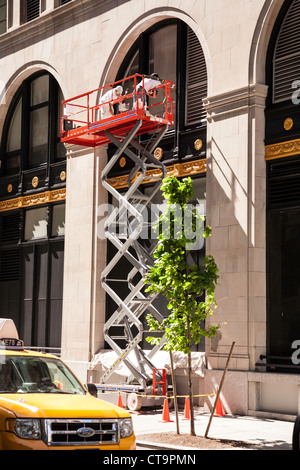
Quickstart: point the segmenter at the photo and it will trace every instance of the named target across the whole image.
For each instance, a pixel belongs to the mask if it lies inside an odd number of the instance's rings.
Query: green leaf
[[[203,217],[198,215],[196,210],[190,207],[190,201],[193,196],[192,178],[186,178],[181,181],[174,177],[169,176],[163,180],[162,188],[163,196],[167,203],[165,212],[161,215],[158,224],[159,241],[154,254],[155,264],[146,276],[147,292],[164,295],[168,301],[169,316],[161,324],[149,314],[146,318],[151,331],[163,333],[165,341],[164,349],[190,353],[193,344],[198,344],[202,337],[211,337],[217,333],[219,325],[212,326],[205,323],[208,316],[212,316],[216,307],[214,293],[219,279],[217,266],[214,259],[211,255],[206,255],[201,261],[200,266],[188,262],[189,247],[199,234],[205,238],[212,236],[211,227],[205,226]],[[151,337],[146,340],[154,345],[159,343],[160,339]],[[185,211],[188,211],[185,218]]]

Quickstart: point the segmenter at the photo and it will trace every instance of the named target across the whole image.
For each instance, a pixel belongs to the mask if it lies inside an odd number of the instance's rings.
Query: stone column
[[[100,349],[104,349],[104,328],[106,308],[106,294],[101,284],[101,274],[106,266],[107,256],[107,241],[103,232],[103,224],[107,215],[108,194],[102,185],[101,178],[101,174],[107,162],[107,146],[101,146],[95,150],[95,186],[94,191],[95,203],[94,207],[95,227],[93,274],[92,317],[91,352],[91,359]]]
[[[99,348],[103,346],[103,325],[105,321],[105,297],[100,284],[100,273],[106,262],[106,241],[97,239],[97,216],[98,206],[105,197],[101,188],[100,176],[101,168],[106,162],[106,153],[104,149],[97,150],[69,145],[67,152],[66,225],[65,239],[64,284],[62,334],[62,358],[72,366],[82,380],[86,380],[86,373],[90,359]]]
[[[219,335],[208,342],[206,348],[209,368],[224,369],[232,341],[236,343],[230,367],[236,370],[253,370],[260,353],[265,351],[266,335],[265,206],[264,114],[264,110],[267,87],[257,84],[206,99],[204,104],[208,113],[207,186],[207,222],[212,228],[212,237],[207,244],[207,253],[212,254],[215,258],[220,270],[220,285],[216,291],[218,306],[215,314],[210,320],[213,324],[220,323],[221,327]]]

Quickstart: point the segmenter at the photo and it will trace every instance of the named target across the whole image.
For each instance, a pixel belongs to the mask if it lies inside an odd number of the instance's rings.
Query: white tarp
[[[90,363],[89,371],[99,369],[105,372],[113,365],[117,358],[117,354],[113,351],[109,350],[103,350],[96,354]],[[151,361],[157,369],[166,369],[168,375],[171,373],[171,369],[169,352],[163,351],[158,351],[151,360]],[[204,376],[205,357],[205,353],[197,352],[192,352],[192,372],[202,377]],[[188,355],[178,352],[173,352],[173,362],[175,371],[179,369],[188,369]],[[121,361],[118,366],[114,369],[114,373],[127,377],[131,375],[131,373],[124,363]],[[137,366],[137,360],[134,352],[132,351],[128,356],[129,361],[135,366]]]

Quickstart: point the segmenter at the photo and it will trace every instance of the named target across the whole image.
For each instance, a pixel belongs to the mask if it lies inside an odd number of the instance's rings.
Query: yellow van
[[[136,441],[130,415],[126,410],[101,400],[91,394],[62,360],[52,355],[25,350],[22,341],[18,338],[14,323],[8,319],[0,319],[0,450],[73,450],[77,449],[126,450],[136,450]]]

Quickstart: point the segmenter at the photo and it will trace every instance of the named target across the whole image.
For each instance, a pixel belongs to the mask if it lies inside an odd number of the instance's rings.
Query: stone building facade
[[[26,1],[0,2],[1,98],[0,115],[1,137],[0,214],[1,221],[0,316],[13,318],[29,346],[61,349],[61,355],[85,381],[89,375],[90,363],[98,352],[104,349],[103,326],[110,310],[99,279],[109,257],[106,241],[98,238],[99,206],[108,200],[99,178],[109,155],[109,147],[89,148],[59,143],[61,101],[111,83],[131,72],[147,73],[155,71],[176,82],[176,126],[161,143],[164,163],[172,175],[193,177],[197,197],[205,201],[207,222],[212,228],[212,236],[205,249],[214,256],[220,269],[220,284],[217,290],[218,308],[212,321],[222,324],[219,336],[205,343],[205,349],[197,353],[205,356],[205,366],[198,383],[199,394],[211,393],[219,382],[233,341],[235,346],[222,396],[223,407],[229,413],[292,417],[300,410],[300,381],[298,373],[298,300],[299,274],[297,268],[300,200],[297,195],[300,125],[297,113],[300,65],[298,61],[300,36],[292,25],[300,18],[300,0],[118,0],[48,0]],[[127,172],[126,165],[117,171],[120,182]]]

